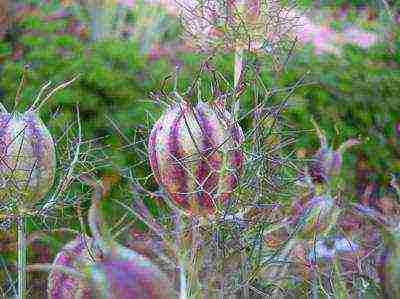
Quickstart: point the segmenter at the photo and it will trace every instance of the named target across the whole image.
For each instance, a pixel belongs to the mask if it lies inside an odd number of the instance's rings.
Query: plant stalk
[[[26,299],[26,274],[27,270],[26,266],[27,262],[27,249],[26,226],[26,216],[21,216],[17,224],[18,228],[18,299]]]
[[[243,69],[244,52],[244,48],[241,46],[236,46],[235,48],[234,75],[234,82],[235,98],[234,111],[234,115],[235,121],[239,119],[240,107],[240,99],[236,97],[236,93],[241,77]]]

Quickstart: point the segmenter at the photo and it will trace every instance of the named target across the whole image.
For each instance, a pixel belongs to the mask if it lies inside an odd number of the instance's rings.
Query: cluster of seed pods
[[[310,278],[314,275],[312,270],[316,266],[321,269],[326,265],[332,266],[332,264],[338,257],[341,265],[348,269],[354,268],[357,263],[358,258],[362,253],[358,244],[354,241],[337,235],[335,227],[337,224],[341,209],[332,194],[331,181],[333,177],[339,174],[342,164],[342,156],[345,150],[351,146],[357,144],[357,140],[351,139],[342,144],[338,150],[334,150],[328,145],[326,137],[316,124],[315,125],[320,141],[320,148],[314,156],[311,166],[310,175],[305,177],[305,194],[294,202],[292,210],[287,222],[287,231],[284,238],[288,238],[292,231],[296,231],[295,235],[289,240],[283,251],[283,255],[279,255],[279,260],[293,259],[294,263],[292,270],[303,278]],[[289,267],[284,266],[274,272],[274,276],[284,275],[288,275]],[[270,235],[266,235],[267,240],[275,237]],[[331,236],[335,231],[335,237]],[[281,274],[277,273],[281,270]]]

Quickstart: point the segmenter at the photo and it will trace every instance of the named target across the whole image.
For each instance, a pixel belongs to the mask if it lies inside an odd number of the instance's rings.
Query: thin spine
[[[44,91],[52,84],[52,81],[48,81],[40,90],[35,100],[31,106],[29,107],[28,112],[29,112],[35,109],[35,107],[40,100]]]
[[[32,110],[33,111],[35,112],[40,110],[43,105],[54,95],[57,91],[62,89],[73,83],[75,80],[79,78],[79,75],[76,75],[75,77],[70,80],[63,83],[59,85],[50,92],[39,105]]]

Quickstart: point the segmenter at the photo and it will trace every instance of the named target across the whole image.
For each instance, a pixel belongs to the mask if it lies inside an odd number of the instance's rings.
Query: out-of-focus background
[[[43,109],[42,115],[53,134],[60,135],[75,117],[75,105],[79,103],[83,134],[87,139],[100,138],[105,152],[122,168],[139,162],[135,151],[123,150],[126,139],[133,140],[139,129],[147,130],[162,111],[162,107],[151,101],[149,95],[160,90],[165,78],[179,66],[178,88],[183,90],[190,85],[206,54],[195,51],[190,41],[183,39],[179,17],[185,6],[192,7],[194,2],[167,0],[119,0],[0,0],[0,101],[11,111],[23,70],[26,69],[26,82],[22,90],[22,99],[17,108],[21,111],[31,103],[42,85],[49,80],[57,84],[79,74],[79,80],[56,95]],[[351,197],[359,197],[370,187],[372,197],[379,197],[387,191],[392,174],[400,176],[400,1],[341,1],[337,0],[313,1],[300,0],[294,10],[299,22],[292,33],[298,40],[286,68],[280,75],[277,88],[290,86],[308,72],[307,83],[294,92],[283,115],[292,126],[305,132],[299,134],[295,146],[299,157],[310,156],[318,147],[318,139],[312,131],[312,118],[324,129],[335,147],[349,138],[356,137],[362,144],[346,155],[343,174],[355,186]],[[217,68],[233,81],[233,54],[228,52],[217,58]],[[39,257],[45,261],[46,246],[36,244]],[[101,171],[112,177],[112,167],[105,166]],[[143,163],[142,175],[149,171],[147,164]],[[248,103],[247,94],[243,93],[243,104]],[[123,132],[124,138],[115,129],[116,125]],[[267,71],[264,80],[269,81]],[[246,128],[246,118],[242,125]]]

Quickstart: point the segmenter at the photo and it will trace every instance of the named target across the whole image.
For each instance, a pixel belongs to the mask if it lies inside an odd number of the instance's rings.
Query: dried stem
[[[22,89],[25,82],[26,71],[26,67],[24,67],[21,80],[16,93],[14,104],[14,109],[12,110],[15,110],[20,100]]]

